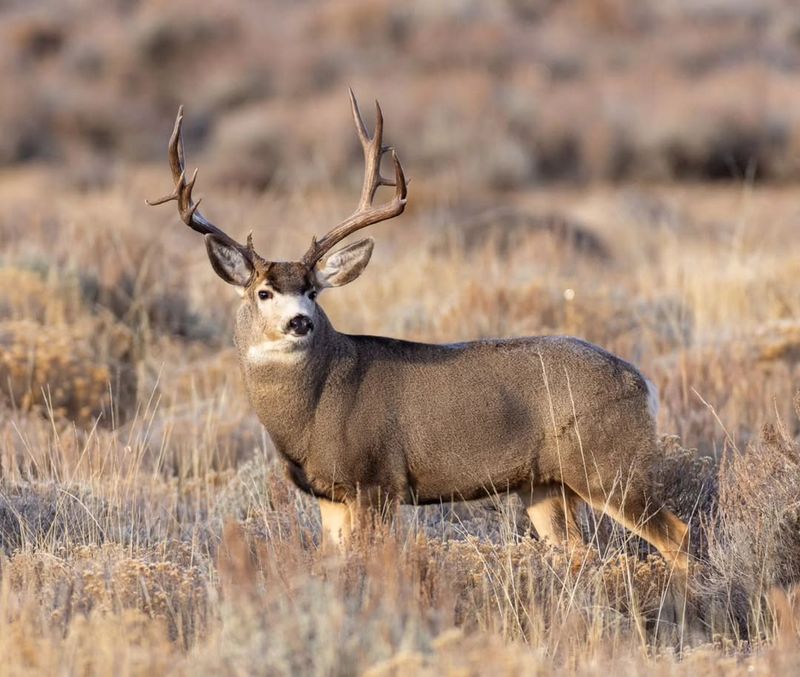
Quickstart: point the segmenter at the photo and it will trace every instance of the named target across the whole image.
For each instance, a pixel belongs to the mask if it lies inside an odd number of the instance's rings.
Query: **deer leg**
[[[322,540],[323,546],[330,546],[343,547],[349,543],[353,532],[353,513],[350,507],[345,503],[334,502],[321,498],[317,500],[320,509],[322,528]]]
[[[661,508],[654,510],[648,508],[645,498],[632,495],[624,495],[624,492],[615,492],[605,499],[594,495],[591,501],[587,495],[583,497],[594,509],[605,512],[628,529],[653,545],[668,562],[673,566],[674,570],[684,576],[688,574],[689,564],[688,544],[689,538],[689,528],[684,522],[668,510]]]
[[[335,502],[322,498],[318,498],[323,532],[323,546],[330,544],[342,548],[350,545],[357,534],[377,524],[391,525],[393,520],[397,502],[391,499],[379,489],[359,490],[355,496],[345,502]]]
[[[576,513],[577,502],[579,498],[567,485],[553,484],[546,484],[523,489],[517,492],[526,508],[527,513],[540,539],[546,539],[556,544],[566,542],[570,548],[582,545],[583,541],[580,529],[577,522]]]
[[[662,617],[684,628],[688,634],[686,638],[693,642],[706,637],[706,629],[702,620],[702,612],[689,585],[689,526],[667,509],[661,508],[654,510],[648,508],[646,499],[642,496],[626,495],[621,492],[614,492],[605,502],[598,496],[589,504],[597,510],[603,511],[628,529],[653,545],[665,559],[672,569],[671,591],[666,599]]]
[[[689,573],[689,556],[688,552],[689,530],[688,526],[670,511],[662,508],[658,510],[643,522],[641,515],[628,525],[626,517],[623,524],[652,544],[673,567],[677,571],[684,575]]]

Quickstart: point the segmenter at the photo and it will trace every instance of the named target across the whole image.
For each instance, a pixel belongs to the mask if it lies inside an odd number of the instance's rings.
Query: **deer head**
[[[183,107],[179,109],[168,147],[168,158],[175,186],[172,193],[147,203],[153,206],[176,200],[181,218],[187,226],[204,235],[207,251],[212,267],[221,278],[235,287],[242,299],[237,317],[236,338],[239,347],[265,356],[300,352],[312,343],[317,325],[325,317],[316,301],[318,293],[324,288],[341,286],[355,280],[368,264],[373,250],[373,240],[367,237],[328,255],[335,245],[357,230],[400,215],[405,208],[407,189],[402,167],[394,148],[382,145],[383,121],[381,109],[376,100],[376,119],[374,135],[369,135],[354,94],[349,90],[352,114],[364,155],[365,171],[360,200],[355,211],[321,238],[313,237],[310,247],[298,261],[269,261],[255,251],[251,234],[244,245],[239,243],[204,217],[198,210],[201,200],[193,201],[192,193],[197,177],[197,169],[187,181],[182,135]],[[387,179],[380,174],[381,159],[386,152],[391,153],[395,174],[394,179]],[[380,186],[394,186],[393,198],[382,205],[373,205],[375,193]]]

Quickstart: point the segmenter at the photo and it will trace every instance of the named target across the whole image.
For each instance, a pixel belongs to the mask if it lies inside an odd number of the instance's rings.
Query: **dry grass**
[[[175,225],[173,214],[134,206],[126,195],[157,193],[165,172],[149,169],[130,172],[128,185],[95,191],[63,189],[51,205],[35,201],[55,172],[16,172],[0,185],[9,211],[0,228],[5,233],[2,364],[28,380],[7,379],[0,429],[0,509],[2,654],[10,672],[195,672],[384,674],[567,670],[574,673],[715,670],[729,674],[793,669],[797,661],[793,585],[800,581],[797,514],[800,468],[791,390],[798,358],[797,301],[789,292],[797,268],[784,249],[796,221],[790,192],[775,188],[598,188],[519,193],[503,212],[482,212],[485,225],[460,227],[460,209],[418,205],[400,223],[381,226],[370,276],[322,300],[339,328],[433,340],[565,331],[591,338],[639,362],[663,390],[661,429],[683,435],[664,438],[660,498],[691,523],[696,564],[690,613],[704,624],[684,636],[674,622],[675,594],[662,558],[608,520],[583,513],[587,549],[574,559],[533,539],[516,500],[404,510],[394,532],[373,534],[342,559],[320,551],[318,509],[289,485],[244,397],[228,335],[234,297],[215,279],[193,234]],[[309,233],[284,229],[275,215],[291,212],[300,223],[322,223],[328,210],[346,211],[347,197],[322,191],[308,196],[232,192],[208,182],[209,213],[229,213],[230,230],[241,233],[251,211],[272,226],[258,230],[257,241],[280,257],[302,250]],[[136,396],[115,400],[115,392],[82,384],[121,364],[132,375]],[[137,259],[146,261],[122,311],[111,289]],[[20,232],[20,213],[33,225]]]

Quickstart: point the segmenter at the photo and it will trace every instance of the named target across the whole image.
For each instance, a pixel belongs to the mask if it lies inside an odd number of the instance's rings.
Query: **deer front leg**
[[[321,498],[318,501],[321,517],[323,547],[344,547],[350,542],[354,527],[353,510],[345,503],[335,502]]]
[[[320,509],[323,532],[323,545],[331,544],[342,548],[351,544],[356,533],[362,533],[366,528],[367,532],[379,524],[391,527],[398,501],[379,488],[369,488],[365,490],[360,490],[347,502],[334,502],[323,498],[318,499]]]

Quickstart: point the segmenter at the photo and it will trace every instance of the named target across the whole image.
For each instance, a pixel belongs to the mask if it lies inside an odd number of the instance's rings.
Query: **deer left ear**
[[[320,288],[341,286],[353,281],[363,272],[371,257],[374,246],[373,238],[367,238],[358,241],[333,253],[322,262],[318,263],[314,270],[316,284]]]
[[[218,275],[228,283],[236,287],[241,294],[252,278],[254,271],[253,261],[239,248],[234,246],[213,234],[206,234],[205,241],[208,255],[213,268]]]

